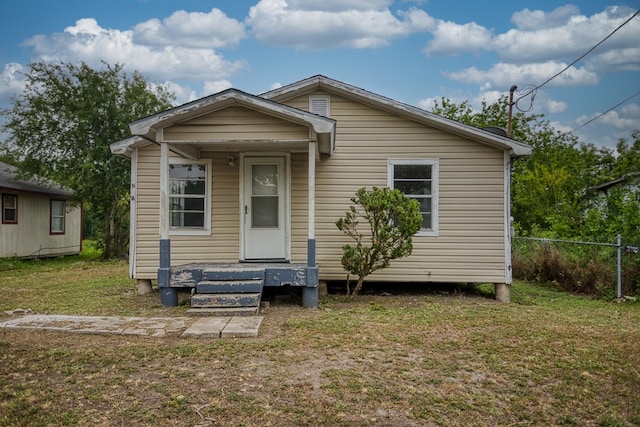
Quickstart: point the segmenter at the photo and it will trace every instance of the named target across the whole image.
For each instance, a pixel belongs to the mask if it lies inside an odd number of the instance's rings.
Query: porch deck
[[[248,278],[243,276],[250,275],[260,271],[264,277],[263,286],[308,286],[307,273],[308,266],[303,263],[215,263],[197,264],[193,263],[171,267],[169,287],[176,288],[196,288],[200,282],[215,280],[226,280]]]
[[[310,276],[309,271],[317,272],[317,268],[310,268],[305,264],[277,263],[235,263],[231,264],[190,264],[175,266],[170,269],[169,289],[175,291],[181,288],[191,290],[191,308],[188,312],[209,315],[241,315],[252,315],[258,313],[264,287],[291,286],[308,287],[310,277],[317,277],[317,274]]]

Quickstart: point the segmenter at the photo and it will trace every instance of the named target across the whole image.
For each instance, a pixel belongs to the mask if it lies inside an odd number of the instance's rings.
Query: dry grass
[[[512,425],[634,426],[640,424],[640,304],[602,302],[554,291],[519,281],[512,290],[513,304],[501,305],[483,295],[488,288],[480,287],[480,294],[462,291],[443,296],[427,291],[386,296],[366,295],[350,302],[335,294],[323,299],[320,310],[308,310],[289,303],[276,303],[267,310],[260,335],[257,339],[213,340],[78,335],[52,332],[0,331],[0,425],[23,426],[67,425],[188,426],[477,426]],[[0,275],[0,308],[9,309],[19,306],[57,313],[148,315],[183,315],[183,307],[167,310],[159,306],[157,294],[149,298],[135,295],[135,284],[126,278],[125,264],[83,261],[63,267],[16,268]],[[48,279],[37,280],[41,273]]]

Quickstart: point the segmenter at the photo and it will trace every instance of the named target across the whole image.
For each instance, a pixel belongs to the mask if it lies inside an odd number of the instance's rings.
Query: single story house
[[[12,257],[27,258],[53,257],[80,253],[82,248],[82,218],[81,207],[70,204],[73,193],[70,189],[43,178],[20,178],[16,167],[0,162],[0,190],[2,217],[0,228],[0,258]]]
[[[348,210],[356,191],[362,187],[397,187],[420,202],[424,227],[415,235],[413,254],[370,276],[370,281],[415,282],[494,283],[501,299],[507,299],[511,280],[510,212],[510,167],[514,158],[529,155],[532,147],[492,132],[468,126],[345,83],[319,75],[256,96],[231,88],[130,123],[131,137],[111,144],[111,152],[131,159],[131,209],[130,276],[142,280],[157,279],[162,303],[176,306],[179,288],[192,291],[192,306],[204,307],[231,304],[206,294],[243,287],[259,294],[264,286],[301,286],[303,306],[317,307],[319,281],[345,280],[347,275],[341,266],[342,246],[350,241],[334,224]]]

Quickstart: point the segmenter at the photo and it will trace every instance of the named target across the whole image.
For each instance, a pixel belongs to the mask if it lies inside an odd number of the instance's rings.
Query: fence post
[[[622,298],[622,238],[619,233],[617,236],[617,293],[616,291],[617,298]]]

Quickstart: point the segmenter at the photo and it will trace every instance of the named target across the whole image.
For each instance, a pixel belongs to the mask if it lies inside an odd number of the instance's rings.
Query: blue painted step
[[[245,270],[241,268],[236,269],[232,268],[227,269],[206,269],[202,271],[202,280],[211,280],[215,281],[220,280],[259,280],[264,281],[265,273],[264,269],[252,270]]]
[[[196,286],[196,292],[199,294],[209,294],[222,293],[226,294],[231,293],[261,293],[263,288],[263,280],[205,280],[199,282]]]
[[[254,307],[259,308],[261,297],[261,293],[247,293],[225,294],[219,294],[194,294],[191,299],[191,306],[194,308],[221,308]]]

